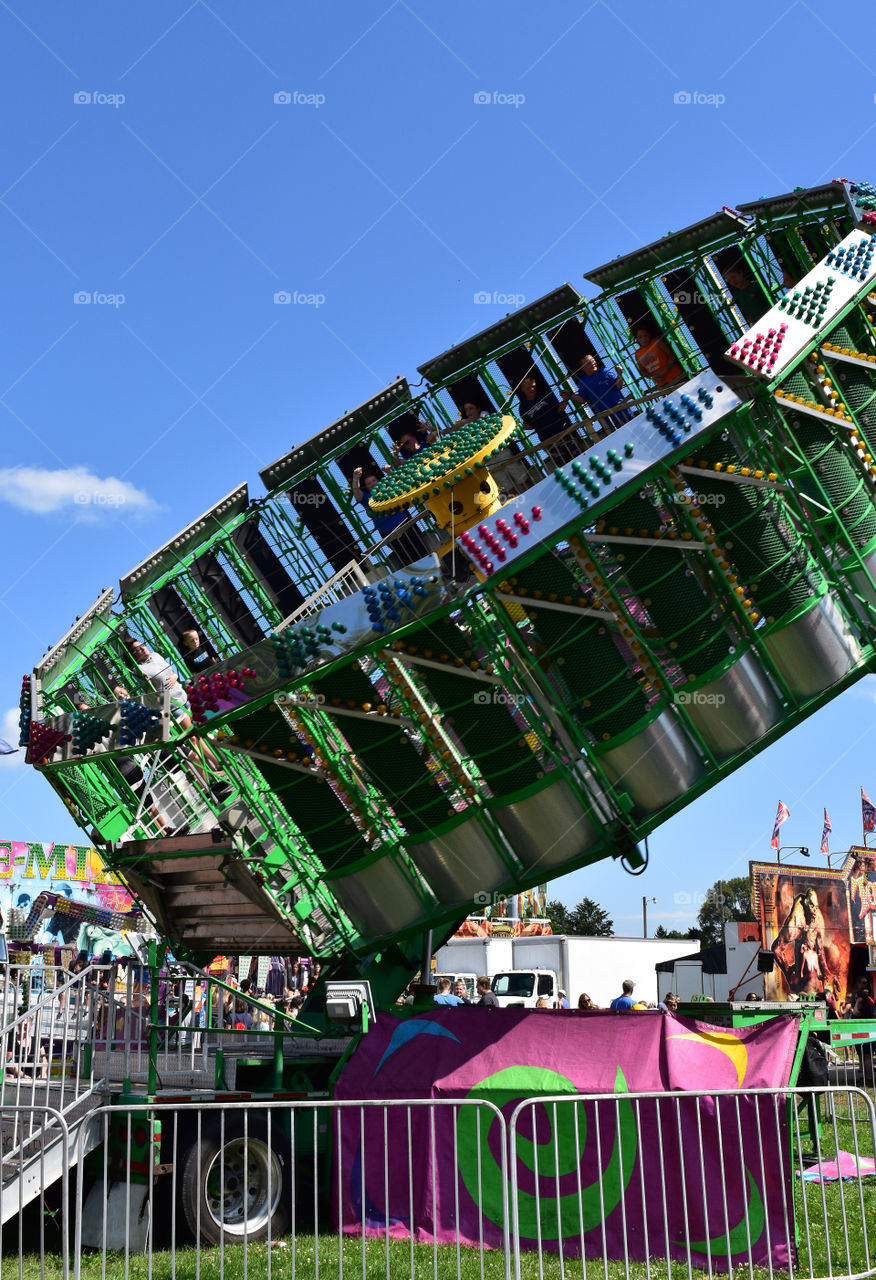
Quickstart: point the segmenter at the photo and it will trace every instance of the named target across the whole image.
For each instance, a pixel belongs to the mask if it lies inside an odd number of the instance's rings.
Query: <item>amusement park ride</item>
[[[203,959],[228,950],[312,954],[330,975],[370,980],[376,1004],[389,1004],[421,965],[425,933],[439,943],[484,895],[518,893],[552,876],[611,856],[635,871],[647,834],[874,667],[876,643],[876,191],[844,180],[723,210],[584,275],[601,292],[588,300],[568,283],[419,367],[417,390],[404,377],[262,470],[266,496],[251,497],[244,482],[100,596],[22,683],[21,744],[179,957]],[[564,415],[556,405],[587,353],[622,374],[627,400],[593,416],[575,400]],[[160,677],[146,677],[124,643],[135,637],[183,673],[188,629],[206,641],[204,670],[188,677],[189,717]],[[644,323],[668,343],[684,377],[657,389],[638,369],[631,334]],[[393,444],[427,424],[435,439],[382,478],[365,507],[351,492],[353,474],[391,465]],[[527,431],[518,387],[529,374],[558,411],[550,440]],[[371,519],[400,513],[410,519],[379,542]],[[318,987],[304,1012],[319,1020],[322,996]],[[463,404],[478,411],[459,424]]]

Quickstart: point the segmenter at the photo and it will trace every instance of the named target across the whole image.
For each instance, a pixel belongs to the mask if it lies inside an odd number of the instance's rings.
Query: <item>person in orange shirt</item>
[[[666,386],[684,377],[684,373],[674,353],[664,338],[658,336],[649,325],[641,322],[636,325],[634,332],[635,341],[639,344],[634,354],[639,370],[658,387]]]

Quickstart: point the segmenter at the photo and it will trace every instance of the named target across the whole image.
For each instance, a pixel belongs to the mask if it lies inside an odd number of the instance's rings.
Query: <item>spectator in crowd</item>
[[[433,998],[434,1003],[438,1005],[443,1005],[458,1006],[465,1002],[451,992],[451,979],[443,977],[438,980],[437,988],[437,992]]]
[[[558,1007],[562,1009],[569,1009],[569,1002],[564,990],[560,989],[558,992]]]
[[[265,991],[268,996],[275,998],[285,999],[288,992],[286,976],[286,966],[284,956],[271,956],[265,982]]]
[[[629,1011],[634,1008],[635,1002],[632,994],[635,986],[634,981],[628,979],[623,981],[622,986],[622,994],[614,999],[610,1005],[610,1010],[621,1011]]]
[[[870,981],[863,975],[856,984],[854,995],[854,1009],[853,1018],[870,1018],[874,1016],[874,1000],[870,988]]]
[[[668,992],[658,1007],[661,1011],[673,1013],[677,1012],[679,1004],[679,996],[673,992]]]
[[[218,658],[215,652],[207,641],[201,639],[199,632],[193,628],[182,632],[183,658],[189,672],[193,675],[198,675],[218,663]]]
[[[546,997],[542,996],[537,999],[535,1007],[538,1008],[542,1008],[546,1009],[549,1008],[549,1003]]]
[[[471,1003],[468,997],[464,980],[458,979],[452,983],[452,993],[459,998],[462,1003],[467,1005]]]
[[[498,999],[493,992],[491,988],[491,979],[487,976],[479,976],[476,982],[476,992],[479,998],[477,1003],[479,1007],[499,1007]]]
[[[650,324],[640,321],[635,327],[634,336],[638,346],[634,353],[640,372],[659,388],[667,386],[684,377],[684,373],[673,351],[665,339],[657,334]]]
[[[580,405],[588,407],[594,414],[604,413],[621,403],[624,399],[622,374],[600,366],[593,353],[587,353],[582,357],[578,371],[573,376],[578,392],[566,391],[560,401],[564,408],[570,398]],[[622,410],[594,426],[614,429],[628,420],[631,415],[629,410]]]
[[[294,995],[300,994],[303,989],[305,984],[305,979],[299,958],[293,958],[287,964],[287,970],[286,979],[287,989]]]
[[[588,993],[581,993],[579,996],[577,1006],[579,1010],[592,1010],[599,1009]]]
[[[761,996],[757,993],[752,991],[747,993],[746,1000],[748,1002],[757,1002],[761,1000]]]

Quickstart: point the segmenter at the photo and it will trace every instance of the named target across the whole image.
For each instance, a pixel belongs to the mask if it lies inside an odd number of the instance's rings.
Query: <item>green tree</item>
[[[609,917],[607,912],[591,899],[585,897],[571,910],[558,900],[547,901],[546,906],[546,913],[555,934],[566,934],[582,936],[610,936],[613,931],[613,922]]]
[[[709,889],[697,919],[697,929],[703,948],[723,941],[723,923],[730,921],[744,921],[752,919],[751,893],[750,882],[748,876],[741,876],[718,881]]]
[[[581,936],[610,936],[613,932],[613,922],[606,911],[591,899],[585,897],[576,905],[571,914],[573,926],[572,932]]]
[[[545,912],[554,934],[565,934],[573,932],[572,923],[572,918],[566,906],[558,900],[546,901]]]
[[[659,925],[656,929],[654,934],[655,938],[674,940],[684,940],[690,937],[690,933],[683,933],[675,929],[667,931],[664,926]]]

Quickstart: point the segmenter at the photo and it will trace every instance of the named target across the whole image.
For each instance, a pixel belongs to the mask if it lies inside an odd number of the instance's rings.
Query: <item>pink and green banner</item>
[[[516,1207],[523,1246],[562,1252],[566,1257],[675,1258],[722,1270],[746,1261],[787,1267],[793,1251],[792,1185],[785,1104],[779,1096],[745,1096],[759,1087],[779,1091],[788,1086],[798,1033],[796,1019],[782,1017],[745,1029],[724,1029],[667,1014],[461,1008],[440,1008],[402,1020],[384,1013],[362,1040],[337,1083],[336,1097],[350,1100],[481,1099],[496,1106],[509,1124],[518,1103],[535,1098],[516,1118],[513,1193],[508,1168],[508,1198]],[[502,1127],[488,1107],[449,1107],[343,1110],[333,1183],[341,1229],[424,1241],[501,1246],[503,1237]],[[629,1093],[744,1090],[732,1098],[630,1099]],[[585,1103],[571,1100],[589,1094],[605,1095]],[[555,1104],[537,1101],[554,1095],[566,1099]]]

